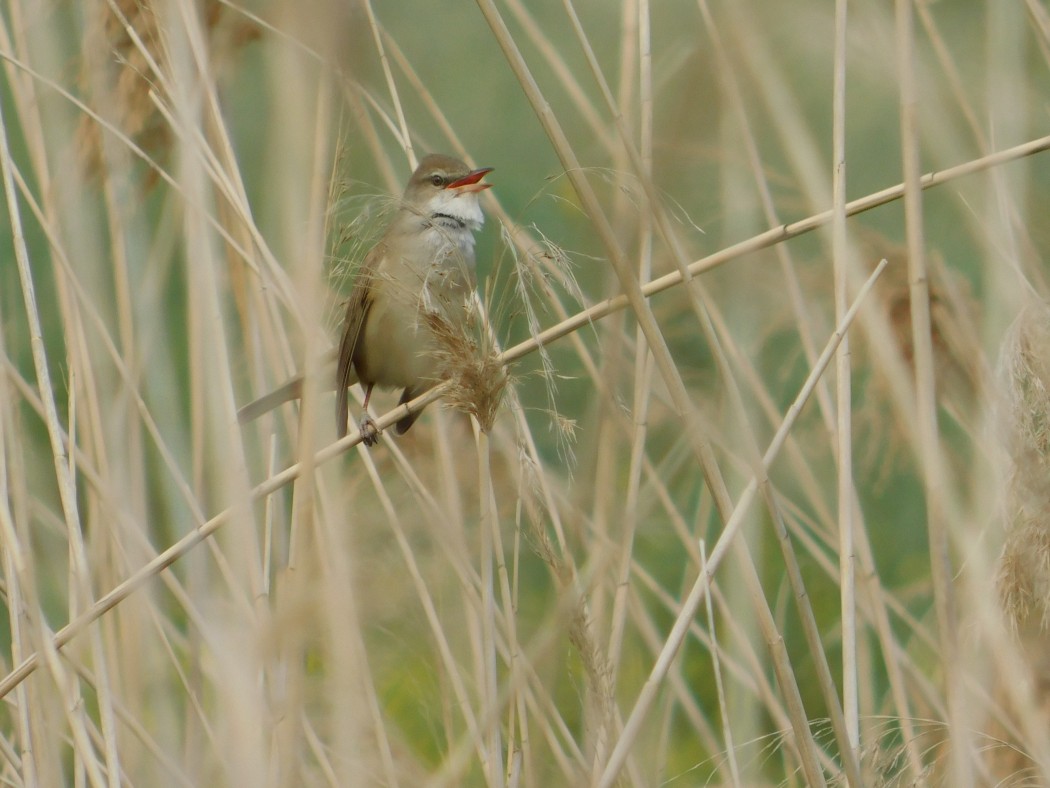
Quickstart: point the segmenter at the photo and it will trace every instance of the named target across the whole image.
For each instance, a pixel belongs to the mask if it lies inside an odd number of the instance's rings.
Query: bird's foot
[[[376,445],[379,440],[380,431],[372,418],[366,413],[361,419],[359,423],[359,428],[362,438],[364,444],[370,447]]]

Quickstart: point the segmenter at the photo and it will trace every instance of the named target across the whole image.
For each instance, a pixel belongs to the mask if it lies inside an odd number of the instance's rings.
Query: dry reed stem
[[[612,784],[654,699],[656,691],[687,632],[688,624],[707,590],[719,565],[741,525],[757,489],[757,479],[753,478],[737,501],[731,518],[727,522],[709,558],[706,571],[701,573],[681,606],[680,612],[648,679],[640,693],[625,725],[623,733],[612,753],[602,777],[602,784]],[[806,382],[763,458],[766,471],[778,451],[802,407],[812,391],[835,350],[842,335],[855,315],[864,296],[884,267],[880,265],[858,295],[844,322],[835,333]]]
[[[654,355],[654,360],[662,378],[668,387],[677,414],[684,420],[686,437],[690,442],[704,471],[713,494],[728,504],[715,478],[717,463],[706,440],[695,428],[695,408],[671,356],[666,342],[638,284],[629,269],[626,259],[602,210],[596,195],[582,174],[579,163],[563,130],[541,93],[501,16],[493,4],[487,0],[479,0],[479,6],[494,35],[554,147],[581,202],[584,212],[591,220],[618,278],[623,291]]]
[[[635,590],[623,591],[611,582],[595,582],[594,578],[617,562],[612,560],[615,556],[619,562],[618,570],[622,578],[625,558],[632,558],[630,576],[637,579],[642,569],[637,556],[630,555],[635,551],[629,539],[618,555],[608,542],[615,521],[615,505],[621,502],[624,491],[617,489],[617,469],[613,454],[630,447],[629,479],[625,497],[630,517],[644,517],[655,498],[673,522],[685,555],[698,562],[693,528],[701,527],[705,520],[698,517],[693,526],[686,521],[694,518],[694,513],[688,512],[688,503],[674,500],[675,488],[661,483],[660,476],[679,473],[691,466],[688,449],[684,451],[680,444],[658,461],[650,455],[655,446],[646,449],[644,428],[628,443],[627,433],[617,434],[617,425],[629,425],[624,414],[618,411],[617,388],[627,376],[633,376],[635,413],[641,413],[649,403],[660,409],[664,405],[665,393],[660,389],[660,380],[652,375],[652,367],[645,362],[645,341],[640,341],[634,351],[634,369],[629,369],[630,339],[620,326],[612,326],[610,321],[603,327],[604,351],[614,350],[615,359],[605,359],[600,369],[592,360],[593,355],[581,338],[561,319],[555,329],[572,335],[572,341],[580,351],[580,360],[590,375],[610,375],[609,383],[594,379],[594,388],[602,397],[604,410],[598,416],[606,461],[596,468],[592,492],[596,495],[609,490],[614,506],[607,506],[593,496],[593,515],[580,518],[584,523],[585,532],[577,527],[577,506],[585,510],[589,504],[568,495],[564,486],[543,465],[526,421],[522,417],[515,398],[514,422],[519,425],[519,444],[526,447],[522,460],[514,456],[520,450],[504,429],[492,433],[493,448],[499,447],[497,452],[488,452],[484,474],[500,473],[493,464],[497,456],[508,460],[507,467],[518,469],[519,484],[525,481],[530,487],[527,498],[519,498],[518,507],[529,509],[527,516],[533,529],[540,533],[542,518],[550,517],[553,524],[552,534],[556,536],[557,547],[553,543],[541,548],[550,557],[552,575],[559,577],[574,601],[566,603],[560,617],[553,615],[546,622],[555,629],[559,623],[573,620],[571,616],[587,610],[587,604],[596,612],[591,640],[600,644],[616,673],[619,663],[628,653],[621,646],[622,643],[630,644],[630,638],[624,639],[624,632],[647,632],[646,639],[655,653],[667,643],[659,633],[660,627],[655,626],[648,607]],[[520,718],[522,726],[531,715],[536,741],[550,748],[561,771],[567,779],[584,773],[596,763],[590,752],[585,755],[577,750],[577,734],[564,727],[568,718],[563,708],[546,693],[545,681],[550,678],[537,675],[530,663],[542,650],[534,650],[525,657],[520,670],[513,667],[513,606],[505,602],[516,593],[507,590],[517,580],[504,582],[506,567],[501,564],[493,579],[489,581],[490,599],[496,596],[490,587],[497,577],[501,583],[500,598],[504,600],[503,606],[490,606],[487,618],[481,615],[480,580],[473,566],[475,562],[457,541],[447,548],[455,570],[455,579],[462,585],[460,592],[467,609],[464,614],[472,635],[477,643],[481,627],[487,620],[490,634],[483,651],[498,664],[501,662],[509,671],[506,682],[501,682],[493,694],[491,688],[485,690],[486,701],[480,701],[477,693],[470,693],[469,703],[478,715],[478,724],[486,730],[503,718],[502,730],[508,733],[504,776],[511,781],[521,778],[528,781],[531,771],[527,756],[520,760],[513,752],[515,718]],[[90,511],[84,517],[94,523],[101,522],[103,529],[108,518],[116,522],[115,512],[124,520],[126,512],[135,511],[130,518],[132,526],[151,522],[143,507],[113,508],[108,502],[97,503],[104,497],[96,494],[95,480],[111,472],[107,465],[120,455],[119,448],[108,444],[99,424],[97,400],[100,401],[109,381],[104,373],[96,378],[87,351],[92,347],[84,338],[78,337],[75,345],[70,346],[71,378],[76,386],[71,396],[70,434],[78,437],[63,436],[79,479],[86,479]],[[455,434],[447,430],[442,433],[444,419],[437,418],[437,443],[434,450],[448,460],[438,473],[447,493],[445,501],[430,501],[429,490],[433,483],[423,468],[419,474],[412,474],[412,465],[419,465],[418,462],[410,463],[391,445],[390,456],[427,520],[456,521],[466,516],[460,492],[460,481],[451,470],[456,456],[451,452]],[[208,136],[195,132],[196,121],[186,122],[179,109],[179,103],[171,101],[169,94],[158,92],[155,99],[160,115],[183,139],[182,142],[199,160],[192,167],[205,167],[204,181],[209,189],[215,188],[229,194],[239,190],[235,185],[238,169],[232,156],[226,157],[220,152],[226,135],[223,129],[213,136],[210,130]],[[833,521],[822,502],[819,482],[804,467],[796,475],[804,480],[805,493],[798,505],[795,500],[783,500],[784,512],[779,512],[778,503],[767,501],[767,507],[778,517],[778,525],[791,530],[794,537],[813,554],[822,567],[831,569],[830,576],[837,579],[840,575],[834,571],[833,564],[822,559],[825,552],[830,552],[824,529]],[[109,337],[107,325],[101,332],[107,344],[106,354],[117,357],[114,373],[109,375],[130,392],[129,420],[135,425],[134,429],[139,429],[136,411],[143,414],[143,425],[151,421],[144,401],[149,399],[137,392],[147,389],[140,377],[146,370],[139,367],[134,345],[127,343],[134,330],[133,317],[128,310],[130,290],[125,289],[113,314],[116,316],[116,341]],[[267,349],[277,358],[283,350],[285,364],[294,356],[289,351],[288,337],[281,324],[287,322],[274,306],[279,302],[266,291],[259,296],[259,288],[250,287],[250,291],[243,291],[247,297],[238,302],[246,333],[269,332]],[[231,553],[231,545],[239,544],[239,536],[226,535],[221,543],[208,540],[209,557],[207,558],[209,576],[217,571],[239,605],[245,602],[243,590],[250,587],[250,593],[269,592],[269,572],[262,568],[258,576],[237,574],[245,570],[237,555]],[[747,348],[735,344],[727,326],[730,324],[713,310],[707,315],[711,321],[710,331],[720,345],[724,358],[719,360],[722,370],[730,367],[743,371],[747,385],[754,390],[754,396],[763,402],[770,422],[776,424],[778,417],[773,403],[776,401],[769,396],[769,384],[764,383],[748,362]],[[73,725],[80,725],[79,740],[73,749],[76,758],[86,757],[90,762],[77,769],[93,769],[92,763],[103,765],[107,754],[121,751],[115,747],[115,740],[106,732],[106,720],[93,711],[79,720],[70,719],[66,730],[72,730]],[[342,768],[338,759],[325,751],[325,739],[330,731],[317,726],[318,721],[303,707],[292,726],[299,727],[303,749],[309,759],[311,756],[315,775],[324,775],[328,780],[338,779]],[[901,653],[900,638],[885,628],[886,662],[891,667],[898,658],[906,663],[904,669],[912,675],[908,678],[915,681],[917,689],[906,690],[914,693],[920,714],[932,709],[931,713],[943,713],[937,704],[937,696],[930,682],[923,683],[922,665],[907,662],[908,655]],[[633,200],[637,195],[627,196],[627,189],[634,190],[635,184],[623,173],[634,166],[626,147],[611,145],[610,158],[617,162],[617,170],[607,181],[615,193],[612,214],[619,219],[630,215],[630,209],[638,206]],[[472,758],[478,758],[469,730],[462,739],[456,731],[464,729],[458,717],[445,719],[445,728],[453,740],[453,755],[446,761],[449,771],[442,771],[450,781],[465,777]],[[96,320],[98,316],[92,314],[92,299],[79,292],[76,277],[66,276],[66,281],[75,284],[62,296],[59,309],[64,319],[70,320],[71,333],[81,332],[81,326]],[[858,612],[868,613],[873,607],[875,616],[900,615],[904,626],[910,628],[916,644],[924,643],[923,623],[900,614],[904,611],[897,597],[875,587],[874,600],[862,600]],[[670,694],[666,705],[665,723],[676,706],[690,710],[690,723],[699,731],[707,720],[689,703],[692,699],[687,688],[682,685],[677,662],[668,672],[666,680]],[[134,553],[121,555],[92,567],[99,588],[117,587],[120,577],[128,572],[126,567],[137,567],[141,561]],[[330,529],[329,518],[338,518],[338,508],[326,498],[326,481],[315,470],[303,491],[312,503],[317,516]],[[247,548],[261,551],[258,558],[260,568],[280,565],[281,560],[270,546],[274,532],[279,532],[278,522],[271,519],[274,513],[280,514],[280,506],[274,506],[274,496],[266,496],[271,537],[264,540],[264,544]],[[238,247],[228,250],[234,258],[246,251],[257,255],[260,262],[264,257],[252,248],[252,230],[238,232],[237,216],[227,216],[218,220],[219,226],[226,228],[231,237],[238,239]],[[223,374],[220,392],[203,392],[198,385],[194,408],[200,410],[223,411],[224,399],[228,402],[228,375]],[[197,648],[200,641],[193,632],[186,643],[167,624],[161,638],[171,641],[167,648],[171,651],[171,668],[177,671],[181,652],[188,647]],[[790,720],[775,692],[769,688],[754,690],[740,680],[741,686],[748,686],[747,692],[760,692],[774,720],[786,730]],[[623,20],[636,19],[641,14],[642,22],[637,28],[624,25],[623,35],[632,40],[638,35],[643,35],[644,21],[650,11],[645,3],[624,3]],[[717,436],[718,448],[728,452],[730,465],[739,473],[748,467],[748,452],[740,452],[731,439]],[[202,693],[213,676],[187,675],[183,680],[183,691],[195,703],[203,701]],[[633,91],[621,81],[619,90],[615,96],[617,114],[627,118],[627,127],[631,127],[632,114],[636,111],[628,105],[633,100]],[[87,657],[89,649],[69,652],[80,677],[90,677],[73,679],[86,685],[105,689],[105,680],[80,671],[76,661]],[[208,502],[199,486],[197,490],[185,488],[191,509],[199,516],[198,522],[204,522],[199,510],[213,508],[214,504]],[[205,82],[206,103],[212,103],[215,92],[212,90],[214,75],[199,58],[193,68]],[[311,591],[319,599],[342,588],[340,575],[324,576],[321,582],[325,588]],[[191,38],[199,32],[202,24],[188,16],[192,11],[188,7],[176,8],[184,16],[178,21],[187,28],[186,34]],[[576,539],[582,539],[592,558],[577,572],[572,552],[578,549]],[[393,38],[373,19],[373,34],[383,37],[385,48],[392,55],[390,63],[399,65],[394,46],[389,45]],[[376,473],[373,484],[381,492],[393,489],[395,481],[385,470]],[[103,621],[103,626],[99,629],[108,647],[116,636],[116,616]],[[476,684],[483,676],[460,663],[456,655],[456,668],[469,686]],[[107,207],[106,215],[111,227],[118,228],[121,225],[120,208],[112,199]],[[862,566],[870,566],[870,548],[862,534],[856,546]],[[630,233],[648,233],[643,229],[649,220],[649,211],[641,211],[638,219],[627,226]],[[435,627],[453,639],[457,636],[443,612],[436,617]],[[393,762],[401,757],[387,755],[385,773],[389,776],[401,772],[405,764]],[[147,438],[143,430],[143,441],[155,440],[162,453],[170,452],[171,445],[160,437],[165,431],[156,429],[153,438]],[[353,88],[361,90],[362,101],[373,101],[378,118],[385,113],[376,99],[379,94],[370,94],[367,88]],[[345,726],[332,728],[356,737],[352,715],[344,715],[339,725]],[[790,263],[785,244],[778,242],[788,236],[781,236],[770,241],[783,262]],[[32,404],[35,401],[31,390],[26,389],[25,382],[17,375],[13,376],[14,386],[23,391],[25,400]],[[190,615],[194,627],[200,627],[200,619],[193,612],[193,598],[179,599]],[[751,652],[751,669],[761,672],[767,668],[766,661]],[[142,458],[147,447],[132,448],[139,442],[130,436],[125,449]],[[408,521],[401,501],[392,502],[403,529]],[[15,181],[26,194],[25,203],[36,211],[33,200],[16,170]],[[795,452],[798,435],[791,433],[781,443],[788,451]],[[193,436],[194,451],[203,451],[206,438],[200,431]],[[196,711],[199,727],[207,727],[208,712],[202,705]],[[817,753],[820,769],[835,768],[823,750]],[[194,319],[197,333],[206,328],[213,317],[207,315]],[[819,526],[809,522],[809,514],[796,511],[812,503]],[[504,555],[499,545],[499,531],[492,530],[494,557]],[[413,88],[424,102],[432,100],[429,91],[413,82]],[[630,53],[621,73],[630,73],[627,64],[633,58],[645,59],[641,45],[636,54]],[[621,723],[616,718],[619,710],[614,705],[609,715],[611,729],[617,729]],[[19,83],[37,88],[41,86],[23,73],[17,75]],[[684,261],[678,260],[680,276],[688,279],[694,272],[690,267],[681,267]],[[820,747],[830,751],[826,731],[818,731]],[[343,686],[334,675],[324,679],[329,688],[336,689]],[[49,528],[54,529],[54,518],[49,510],[38,516],[47,521]],[[324,534],[325,547],[335,546],[335,532]],[[191,742],[188,751],[197,757],[207,752]],[[651,111],[642,110],[636,116],[643,123],[652,119]],[[681,611],[677,600],[670,597],[668,607],[677,615]],[[763,604],[769,592],[758,589],[754,596]],[[44,644],[28,641],[28,647],[23,656],[32,652],[34,645],[39,650]],[[625,300],[602,314],[609,314],[630,304]],[[242,207],[245,224],[254,225],[254,220]],[[393,120],[393,112],[405,114],[397,100],[389,119]],[[600,624],[609,619],[609,640]],[[592,642],[581,642],[580,653],[586,653]],[[644,240],[639,258],[644,260],[648,255]],[[171,64],[159,64],[158,68],[170,74]],[[26,729],[22,741],[29,741],[33,731]],[[371,122],[365,118],[358,118],[364,130]],[[418,547],[408,542],[408,553],[418,552]],[[447,708],[456,702],[451,700],[451,694],[445,693]],[[222,747],[220,740],[212,737],[211,747]],[[169,572],[164,575],[166,583],[173,583],[174,577]],[[348,668],[342,668],[340,675],[346,677],[353,673]],[[891,688],[896,697],[897,691],[891,669]],[[808,322],[799,320],[801,332],[807,330]],[[23,694],[31,685],[19,685],[18,692]],[[733,610],[723,607],[719,614],[731,615]],[[757,175],[755,181],[764,185],[765,175]],[[455,530],[454,540],[461,538],[462,527]],[[696,627],[690,627],[690,637],[699,635]],[[699,298],[691,299],[699,315]],[[204,562],[199,557],[191,563],[201,567]],[[250,321],[259,318],[259,328],[252,327]],[[18,451],[5,441],[5,451]],[[640,143],[638,154],[643,156],[646,146]],[[378,151],[379,135],[371,137]],[[202,227],[202,233],[213,233],[212,227]],[[672,235],[664,235],[669,244],[675,243]],[[247,198],[238,196],[242,206],[247,206]],[[895,700],[898,710],[906,708],[905,704]],[[791,758],[798,758],[797,752],[786,755],[789,763]],[[551,298],[556,310],[560,306],[558,299]],[[299,455],[303,456],[315,453],[310,448]],[[816,360],[815,348],[810,351],[810,359]],[[630,777],[638,782],[639,775],[634,771]],[[317,121],[313,128],[320,130],[322,121]],[[274,442],[270,454],[273,458],[277,444]],[[452,534],[452,522],[448,523],[449,530],[442,533]],[[59,251],[60,264],[68,267]],[[196,299],[195,304],[204,304],[206,299]],[[191,574],[197,570],[187,565],[187,571]],[[199,586],[189,585],[195,595]],[[115,660],[112,653],[104,655],[109,660]],[[5,543],[5,561],[10,547]],[[16,96],[16,101],[26,94],[22,91]],[[275,476],[272,466],[266,475]],[[798,712],[790,724],[797,724]],[[641,276],[644,288],[650,286]],[[385,162],[386,154],[376,157]],[[298,776],[306,776],[306,771],[297,772]],[[30,603],[40,610],[38,601]],[[880,633],[884,630],[881,625],[875,627]],[[378,721],[373,699],[373,713]],[[638,168],[647,172],[648,165]],[[600,72],[596,68],[594,72],[601,79]],[[201,119],[207,117],[207,112],[202,112]],[[119,262],[119,249],[114,249]],[[435,399],[442,391],[433,392]],[[792,566],[790,559],[785,558],[788,566]],[[792,673],[790,666],[781,667]],[[23,62],[30,62],[29,58],[20,58]],[[235,285],[243,290],[243,282]],[[551,643],[548,635],[543,643]],[[214,209],[205,209],[205,213],[211,213]],[[569,321],[580,316],[568,316]],[[313,404],[307,403],[307,413]],[[172,585],[174,594],[179,587]],[[742,630],[737,636],[746,637]],[[584,36],[578,38],[586,45]],[[197,53],[203,51],[195,44]],[[316,320],[311,328],[317,330]],[[263,281],[267,281],[267,274],[263,274]],[[95,776],[103,773],[95,769]],[[181,481],[180,472],[174,473]],[[312,192],[316,201],[318,192]],[[776,226],[775,219],[768,223]],[[178,468],[177,461],[170,464]],[[302,445],[311,446],[307,440]],[[371,117],[371,110],[364,110]],[[813,529],[811,536],[806,529]],[[114,267],[114,275],[120,276]],[[92,560],[96,560],[96,554],[92,554]],[[265,602],[261,608],[270,606]],[[112,777],[112,772],[103,776]],[[34,757],[40,758],[35,750]],[[62,244],[55,244],[57,250]],[[791,750],[790,742],[786,752]],[[9,64],[7,70],[13,72]],[[247,698],[236,700],[245,702]]]
[[[621,249],[593,191],[581,176],[575,154],[557,119],[551,112],[499,13],[491,3],[479,0],[479,5],[548,135],[587,214],[595,228],[652,353],[656,366],[669,390],[675,411],[685,426],[685,436],[691,444],[723,522],[731,518],[732,503],[708,439],[699,429],[693,404],[672,358],[667,344],[637,282],[630,272]],[[787,697],[796,741],[803,756],[803,768],[811,784],[823,784],[823,776],[817,764],[816,751],[792,671],[764,597],[746,547],[741,544],[738,553],[751,596],[768,641],[773,649],[774,664],[781,687]],[[716,341],[709,327],[698,292],[686,266],[683,252],[667,225],[666,218],[649,186],[643,181],[647,187],[650,209],[669,246],[683,278],[693,307],[709,341]],[[584,49],[608,107],[614,110],[614,101],[571,5],[566,2],[573,28]],[[619,115],[614,112],[621,138],[637,169],[637,153]],[[599,783],[607,784],[614,778],[616,772],[607,766]],[[621,768],[628,752],[622,749],[615,770]]]
[[[784,561],[810,651],[817,667],[818,679],[850,781],[857,785],[860,779],[859,770],[844,723],[841,708],[826,660],[813,614],[793,549],[782,523],[782,516],[766,475],[762,470],[762,462],[757,439],[747,418],[742,394],[726,358],[721,339],[715,331],[706,305],[711,300],[706,298],[700,315],[705,335],[740,421],[740,427],[746,447],[747,462],[756,478],[760,479],[763,498],[773,520],[778,534]],[[783,639],[778,633],[750,561],[741,559],[741,564],[766,640],[774,651],[774,663],[780,666],[778,676],[790,701],[795,704],[793,718],[797,738],[804,727],[802,721],[805,717],[794,681],[794,675],[782,646]],[[807,769],[808,779],[815,781],[816,764],[810,762]],[[701,295],[700,286],[696,283],[697,295]],[[727,342],[733,342],[726,331]]]
[[[737,788],[741,785],[740,769],[737,760],[727,699],[725,691],[719,653],[721,649],[718,642],[711,594],[707,593],[705,597],[705,610],[707,618],[708,629],[712,641],[710,650],[713,662],[713,670],[716,686],[722,729],[732,785]],[[701,558],[701,573],[707,573],[705,544],[701,540],[700,544]]]
[[[608,660],[611,685],[615,686],[619,669],[627,620],[628,587],[635,534],[640,517],[638,509],[644,458],[646,454],[647,424],[654,378],[652,360],[640,329],[636,327],[634,370],[633,403],[630,411],[633,417],[627,489],[624,499],[625,521],[619,541],[619,563],[609,628]],[[653,133],[651,23],[648,0],[640,0],[637,12],[639,67],[638,82],[640,126],[639,156],[643,181],[652,181]],[[645,283],[652,278],[652,223],[647,212],[642,211],[639,218],[638,261],[638,282]],[[618,115],[628,117],[628,108],[621,96]]]
[[[744,137],[755,182],[758,186],[765,214],[770,225],[775,226],[779,224],[767,180],[763,171],[756,143],[744,106],[736,76],[736,70],[726,55],[722,41],[706,3],[700,0],[700,10],[720,64],[719,73],[724,82],[744,133]],[[891,632],[885,610],[880,607],[877,616],[880,624],[877,628],[888,656],[887,660],[893,692],[905,730],[905,743],[914,774],[921,771],[920,758],[914,746],[916,738],[910,731],[910,718],[893,650],[885,647],[891,642]],[[776,244],[775,248],[787,281],[789,293],[803,347],[811,365],[816,357],[806,311],[786,244]],[[765,394],[765,388],[757,374],[749,371],[749,381],[752,391],[759,395],[761,403],[772,418],[777,411]],[[833,417],[825,386],[821,383],[816,392],[820,410],[830,431]],[[787,446],[793,457],[793,465],[803,473],[809,473],[809,466],[792,440]],[[809,486],[813,506],[822,507],[821,489],[815,478],[806,479]],[[870,578],[876,578],[870,556],[865,565],[865,573]],[[745,358],[737,361],[736,367],[749,366]],[[881,594],[875,594],[875,604],[881,606]],[[870,553],[870,549],[864,541],[861,552]],[[730,335],[727,329],[719,329],[724,336]],[[856,511],[860,511],[857,501],[853,501]],[[717,317],[717,311],[712,309],[712,316]]]
[[[520,0],[509,0],[507,6],[516,22],[520,24],[530,44],[534,46],[557,77],[559,84],[566,92],[588,128],[591,135],[609,152],[618,151],[604,119],[600,116],[589,95],[580,84],[573,68],[569,66],[549,38],[539,26]]]
[[[737,78],[735,65],[728,57],[724,43],[705,0],[698,0],[699,9],[719,67],[718,72],[742,132],[749,165],[758,191],[767,225],[777,227],[783,224],[777,212],[767,175],[764,169],[753,125],[747,112],[742,89]],[[775,244],[773,248],[777,255],[788,289],[788,293],[801,343],[808,363],[813,364],[819,352],[813,334],[813,330],[788,244]],[[829,433],[833,431],[834,412],[826,385],[822,383],[816,392],[818,402]],[[760,391],[762,387],[752,385],[752,389]]]
[[[92,607],[62,627],[54,636],[55,647],[61,648],[90,623],[113,608],[149,579],[165,569],[221,527],[233,513],[227,509],[200,523],[192,533],[167,548],[94,603]],[[695,261],[688,266],[690,275],[695,276],[746,254],[824,226],[832,219],[832,211],[825,211],[801,220],[774,228]],[[512,363],[538,348],[608,315],[626,308],[628,302],[626,296],[617,296],[600,302],[504,351],[500,357],[504,364]],[[926,189],[1027,156],[1050,149],[1050,136],[1034,140],[937,172],[924,174],[918,186]],[[407,415],[418,411],[440,398],[444,392],[444,386],[438,386],[376,419],[377,427],[382,431]],[[262,499],[292,482],[300,476],[300,463],[293,464],[256,485],[249,496],[250,501]],[[904,186],[897,185],[846,203],[846,213],[851,216],[901,198]],[[32,654],[0,681],[0,697],[4,696],[37,668],[38,655]],[[314,457],[317,464],[323,464],[360,442],[360,434],[351,434],[319,450]],[[682,282],[680,273],[675,271],[649,282],[640,289],[648,298]],[[7,59],[1,51],[0,58]]]
[[[479,529],[481,540],[481,550],[479,559],[481,574],[481,640],[480,669],[477,673],[480,685],[478,689],[484,717],[498,719],[499,680],[497,666],[496,631],[495,554],[494,549],[495,533],[498,529],[492,485],[488,435],[486,431],[479,428],[475,432],[479,483]],[[482,761],[487,783],[492,787],[504,784],[504,762],[500,725],[490,724],[485,726],[485,750]]]
[[[853,475],[852,361],[848,334],[838,348],[836,362],[836,408],[837,520],[839,535],[839,561],[843,651],[842,656],[842,701],[845,741],[839,741],[840,750],[849,766],[848,777],[851,785],[860,786],[861,779],[857,762],[860,740],[857,664],[856,590],[854,540],[854,499],[856,494]],[[853,251],[848,241],[845,210],[847,175],[846,146],[846,93],[847,3],[843,0],[837,0],[835,18],[834,72],[832,98],[833,125],[832,136],[833,178],[832,199],[835,216],[832,222],[832,235],[835,315],[838,322],[848,308],[848,290],[853,264]]]
[[[785,566],[811,655],[817,667],[818,681],[836,733],[850,779],[856,783],[859,779],[859,771],[850,749],[839,703],[794,551],[782,523],[782,516],[763,464],[757,438],[746,416],[746,409],[741,391],[723,350],[722,344],[708,320],[704,320],[704,331],[739,421],[744,445],[745,461],[759,485],[779,539]],[[797,741],[809,733],[809,726],[802,721],[809,718],[804,711],[786,650],[763,592],[745,542],[739,542],[738,563],[765,639],[771,650],[779,681],[792,711],[791,717]],[[808,780],[818,783],[816,762],[812,758],[803,766]],[[805,757],[815,752],[815,746],[798,746]]]
[[[75,484],[75,470],[62,438],[63,432],[59,423],[55,396],[51,381],[28,249],[23,232],[22,218],[16,188],[13,163],[3,113],[0,109],[0,168],[14,243],[15,256],[30,335],[33,360],[50,442],[55,475],[71,552],[70,613],[74,614],[79,608],[90,606],[91,589],[88,562],[82,536],[83,523],[79,512]],[[79,682],[71,682],[51,645],[51,637],[41,621],[43,646],[52,677],[66,701],[67,719],[80,756],[79,763],[96,783],[102,783],[102,766],[90,744],[81,699]],[[108,680],[104,672],[98,688],[102,722],[111,732],[112,720]],[[106,770],[115,778],[120,769],[110,735],[106,740],[111,744],[105,748]],[[97,661],[102,656],[98,629],[90,634],[90,643]]]
[[[973,771],[970,759],[972,752],[966,733],[966,721],[961,690],[955,595],[952,585],[953,572],[947,528],[950,515],[947,509],[948,491],[938,424],[928,280],[924,236],[918,132],[918,93],[915,70],[915,46],[911,3],[899,0],[895,4],[897,67],[900,83],[900,116],[904,185],[905,227],[908,251],[911,314],[915,360],[915,406],[918,416],[918,451],[927,508],[926,519],[929,541],[933,594],[938,623],[941,658],[945,673],[944,681],[949,710],[952,745],[950,774],[952,782],[961,788],[972,784]]]

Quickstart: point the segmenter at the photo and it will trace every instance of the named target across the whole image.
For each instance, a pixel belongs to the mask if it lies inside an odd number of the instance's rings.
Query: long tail
[[[285,403],[302,397],[303,383],[303,375],[298,375],[276,389],[249,403],[238,410],[238,421],[243,424],[254,420]]]
[[[239,423],[244,424],[252,421],[287,402],[302,398],[304,380],[303,375],[299,374],[287,381],[276,389],[243,406],[237,413]],[[330,349],[322,357],[318,372],[322,385],[322,390],[331,390],[335,387],[334,376],[334,363],[336,356],[335,349]],[[356,376],[351,376],[349,384],[356,382]]]

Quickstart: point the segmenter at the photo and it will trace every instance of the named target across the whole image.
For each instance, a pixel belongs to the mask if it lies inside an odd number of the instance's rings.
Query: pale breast
[[[357,342],[354,363],[362,382],[388,387],[417,387],[424,381],[435,382],[441,374],[440,364],[435,360],[435,342],[427,315],[434,314],[453,324],[462,323],[466,314],[465,304],[476,283],[473,233],[453,219],[447,223],[439,219],[425,218],[389,247],[373,274],[370,296],[371,305],[363,329],[363,341]]]
[[[364,341],[357,344],[359,351],[355,356],[355,366],[362,381],[386,387],[409,388],[423,380],[435,380],[440,373],[432,352],[432,337],[417,306],[417,297],[405,288],[393,285],[388,281],[374,288],[371,308],[364,326]]]

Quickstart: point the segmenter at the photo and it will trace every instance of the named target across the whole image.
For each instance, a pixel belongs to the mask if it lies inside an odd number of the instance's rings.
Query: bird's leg
[[[365,389],[365,396],[363,402],[363,415],[359,424],[359,428],[363,441],[366,446],[372,446],[378,443],[380,433],[376,424],[369,414],[367,409],[374,384],[368,384]]]

